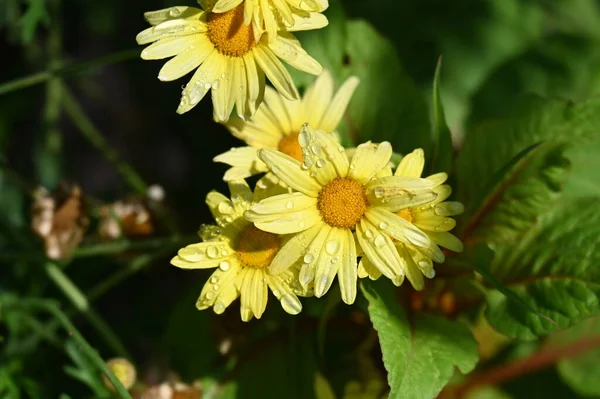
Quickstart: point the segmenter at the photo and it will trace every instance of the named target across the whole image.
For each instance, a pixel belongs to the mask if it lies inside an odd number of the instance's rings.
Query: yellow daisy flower
[[[237,298],[241,298],[241,318],[245,321],[261,317],[266,307],[269,288],[280,302],[284,310],[290,314],[298,314],[303,308],[297,296],[312,296],[311,287],[301,287],[298,282],[298,266],[290,268],[283,273],[275,276],[268,270],[271,262],[287,239],[278,235],[262,231],[244,219],[243,214],[253,203],[281,192],[279,187],[263,179],[258,182],[254,194],[243,180],[230,183],[231,199],[213,191],[207,195],[206,201],[216,221],[217,226],[203,226],[201,233],[202,242],[182,248],[171,261],[172,265],[185,269],[194,269],[217,268],[204,286],[196,305],[200,311],[212,306],[215,313],[220,314]]]
[[[402,283],[405,273],[402,261],[391,238],[413,245],[428,253],[433,247],[427,235],[403,218],[395,214],[403,209],[428,203],[438,197],[434,190],[445,176],[427,179],[398,176],[376,177],[380,171],[387,168],[393,151],[389,142],[383,142],[378,145],[367,143],[358,146],[350,161],[344,150],[331,134],[313,129],[306,123],[301,130],[299,139],[304,159],[303,163],[279,151],[268,149],[259,150],[259,156],[272,172],[295,192],[267,198],[250,208],[244,215],[259,229],[276,234],[294,234],[278,253],[270,264],[271,272],[275,274],[283,272],[300,260],[302,264],[299,275],[300,283],[305,287],[314,281],[315,296],[320,297],[326,294],[337,274],[343,301],[352,304],[356,298],[357,264],[357,251],[361,252],[385,275],[397,285]]]
[[[269,171],[267,165],[258,158],[257,151],[262,148],[276,149],[302,162],[302,150],[298,142],[299,130],[303,123],[307,122],[316,129],[330,133],[337,129],[354,91],[359,83],[358,77],[351,77],[342,84],[338,91],[334,94],[334,80],[329,71],[325,70],[306,91],[301,101],[288,101],[274,90],[267,87],[265,91],[265,100],[251,120],[246,121],[233,117],[225,125],[234,136],[246,142],[249,146],[235,148],[214,158],[215,162],[221,162],[232,166],[224,175],[225,181],[244,178]]]
[[[424,286],[423,275],[428,278],[432,278],[436,275],[432,262],[442,263],[446,259],[439,246],[458,252],[463,251],[463,244],[458,238],[448,232],[456,226],[455,220],[449,217],[461,214],[464,210],[464,206],[460,202],[446,201],[452,191],[450,185],[439,185],[433,191],[438,195],[428,203],[402,209],[396,214],[418,228],[428,236],[431,242],[430,246],[426,249],[407,243],[398,241],[394,242],[403,263],[406,276],[416,290],[422,290]],[[425,164],[424,153],[422,149],[417,149],[402,159],[394,175],[409,178],[420,178]],[[381,273],[368,258],[362,258],[358,270],[359,277],[363,278],[369,276],[372,280],[380,277]],[[445,180],[445,174],[429,176],[442,184]]]
[[[246,25],[253,23],[255,30],[256,37],[258,38],[261,32],[265,31],[269,33],[269,38],[274,38],[280,29],[285,30],[295,26],[301,27],[305,30],[318,29],[326,26],[328,22],[326,17],[319,13],[328,8],[328,0],[244,0],[244,21]],[[217,0],[213,7],[212,11],[217,13],[226,12],[240,5],[243,0]]]
[[[151,44],[142,51],[141,57],[148,60],[172,57],[159,72],[158,78],[163,81],[173,81],[196,69],[191,79],[182,92],[182,96],[177,112],[181,114],[191,110],[211,89],[215,119],[226,122],[235,104],[237,114],[243,118],[248,118],[255,113],[263,98],[265,87],[265,75],[279,92],[288,100],[297,100],[298,94],[290,75],[279,59],[302,71],[317,75],[322,71],[320,64],[303,50],[299,42],[291,33],[283,32],[271,41],[264,36],[259,40],[255,39],[251,26],[244,24],[244,5],[240,4],[229,11],[218,14],[191,7],[176,7],[145,13],[145,17],[152,26],[136,35],[138,44]],[[301,27],[291,27],[289,31],[299,30]]]

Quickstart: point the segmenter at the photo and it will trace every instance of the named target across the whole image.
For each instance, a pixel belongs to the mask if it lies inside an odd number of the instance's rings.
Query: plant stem
[[[463,398],[470,391],[481,386],[490,385],[498,385],[532,372],[538,371],[554,364],[559,360],[574,357],[600,345],[600,337],[594,337],[585,339],[563,347],[555,348],[546,348],[536,352],[525,358],[521,359],[486,370],[469,378],[461,385],[450,387],[440,394],[439,398]]]
[[[55,69],[50,68],[49,70],[36,73],[23,77],[11,80],[0,85],[0,95],[6,94],[15,91],[37,85],[45,82],[53,77],[62,77],[68,75],[80,75],[86,73],[92,72],[98,68],[114,63],[135,58],[139,56],[139,50],[135,49],[131,49],[109,55],[78,63],[62,66]]]
[[[46,272],[50,278],[67,297],[75,307],[79,311],[85,315],[88,320],[94,327],[98,333],[115,353],[119,356],[131,358],[124,346],[120,341],[117,336],[101,317],[92,309],[87,298],[79,289],[62,271],[55,263],[50,262],[46,264]]]
[[[104,137],[87,116],[82,108],[67,87],[63,83],[63,103],[67,114],[71,120],[85,138],[104,155],[105,158],[110,162],[126,181],[130,186],[134,190],[142,195],[146,195],[147,185],[132,167],[120,158],[119,154],[112,148],[109,145]]]
[[[116,391],[122,399],[132,399],[129,393],[111,371],[95,349],[90,345],[70,321],[68,317],[60,310],[56,304],[47,301],[35,299],[24,299],[11,306],[18,307],[25,307],[42,310],[52,314],[55,318],[63,327],[68,334],[78,343],[82,350],[88,357],[91,362],[101,371],[103,372],[116,389]]]

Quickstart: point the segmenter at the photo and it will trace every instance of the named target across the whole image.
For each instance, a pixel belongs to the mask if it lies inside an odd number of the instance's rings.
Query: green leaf
[[[508,288],[529,305],[534,311],[552,319],[555,324],[526,310],[497,291],[490,292],[487,297],[488,307],[486,314],[487,319],[499,332],[512,337],[523,339],[532,339],[569,326],[600,311],[600,253],[596,250],[600,244],[600,205],[596,197],[566,201],[558,204],[553,212],[541,216],[534,227],[530,229],[513,245],[501,247],[496,251],[496,257],[490,267],[491,272]]]
[[[563,358],[557,363],[557,367],[559,374],[565,383],[578,393],[585,396],[600,396],[600,317],[596,316],[588,319],[568,329],[552,335],[547,342],[547,346],[553,348],[562,348],[570,346],[576,350],[580,350],[577,356]]]
[[[460,323],[436,316],[418,313],[410,323],[404,309],[395,296],[395,288],[387,281],[380,281],[374,282],[367,281],[362,283],[362,290],[369,303],[369,314],[379,337],[385,367],[388,372],[388,381],[391,387],[390,398],[434,398],[450,380],[456,366],[464,373],[470,372],[476,365],[478,358],[477,345],[468,328]]]
[[[31,43],[38,25],[40,24],[49,25],[50,19],[46,7],[45,0],[29,0],[29,7],[21,19],[22,29],[22,41],[25,45]]]
[[[517,239],[523,231],[534,223],[538,213],[546,211],[557,198],[566,177],[567,164],[565,153],[568,144],[569,149],[586,146],[600,137],[600,98],[594,98],[586,102],[575,105],[562,101],[548,101],[535,97],[527,97],[516,104],[510,117],[484,123],[468,133],[462,150],[457,159],[458,198],[462,203],[470,204],[462,219],[468,221],[463,236],[467,242],[472,241],[470,235],[495,242],[499,242]],[[507,171],[506,167],[529,147],[541,142],[545,143],[527,154]],[[572,165],[577,159],[570,159]]]
[[[380,34],[366,21],[347,21],[339,7],[338,2],[333,2],[328,13],[330,22],[327,29],[310,32],[302,32],[298,36],[307,52],[315,58],[326,68],[331,70],[340,83],[349,76],[355,76],[361,79],[347,110],[344,122],[347,135],[356,145],[368,140],[376,142],[390,141],[396,152],[407,153],[419,147],[428,152],[432,147],[432,139],[429,110],[423,95],[406,73],[400,62],[392,43]],[[295,82],[305,83],[307,78],[293,72]]]
[[[431,170],[433,173],[442,172],[451,172],[453,151],[451,133],[446,123],[445,114],[440,91],[440,78],[442,62],[442,58],[440,57],[436,68],[433,85],[433,125],[434,147]]]

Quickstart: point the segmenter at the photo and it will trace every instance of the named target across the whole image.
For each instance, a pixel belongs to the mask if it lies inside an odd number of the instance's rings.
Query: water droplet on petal
[[[335,240],[331,240],[326,243],[326,252],[330,255],[334,255],[339,251],[339,247],[340,247],[339,241]]]
[[[220,261],[219,267],[222,271],[226,271],[228,270],[230,266],[229,262],[225,261],[221,262]]]
[[[293,201],[288,201],[285,205],[286,208],[290,210],[294,208],[294,204]]]
[[[312,262],[314,260],[314,256],[311,254],[306,254],[303,259],[304,263],[308,264]]]
[[[386,230],[384,229],[386,229],[390,226],[389,225],[387,222],[383,221],[381,223],[380,221],[379,228]]]
[[[375,238],[374,243],[376,247],[381,248],[386,245],[386,241],[383,235],[380,234]]]
[[[218,250],[216,247],[212,246],[208,248],[206,252],[208,257],[212,258],[216,258],[218,255]]]

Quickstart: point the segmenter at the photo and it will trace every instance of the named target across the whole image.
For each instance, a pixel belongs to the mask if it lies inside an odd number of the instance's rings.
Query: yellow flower
[[[302,263],[299,278],[302,285],[307,286],[314,281],[315,296],[320,297],[326,294],[337,274],[343,301],[352,304],[356,297],[357,265],[357,251],[363,252],[373,265],[397,285],[402,283],[405,273],[402,261],[391,238],[413,245],[426,252],[433,246],[427,235],[403,218],[395,214],[403,209],[428,203],[438,197],[434,190],[445,176],[427,179],[397,176],[377,177],[378,173],[387,169],[392,153],[392,146],[387,141],[375,146],[369,142],[358,146],[351,161],[333,135],[313,129],[306,123],[301,130],[299,139],[304,159],[303,163],[279,151],[268,149],[259,150],[259,156],[272,172],[295,192],[267,198],[250,208],[244,215],[260,229],[271,233],[295,234],[281,249],[271,263],[271,273],[279,274],[298,262]]]
[[[191,79],[182,92],[182,96],[177,112],[181,114],[191,110],[211,89],[215,119],[226,122],[235,104],[237,113],[241,118],[248,118],[255,113],[263,98],[265,87],[265,75],[282,95],[289,100],[297,100],[298,94],[291,77],[279,58],[298,69],[316,75],[322,72],[321,65],[304,51],[299,42],[291,33],[283,32],[270,42],[265,35],[258,40],[254,37],[251,26],[244,24],[244,4],[221,14],[208,12],[192,7],[176,7],[145,13],[145,17],[152,26],[136,35],[138,44],[154,43],[142,51],[142,59],[161,59],[172,57],[159,72],[158,78],[163,81],[173,81],[196,69]],[[289,31],[299,30],[299,27],[291,27]]]
[[[416,290],[422,290],[424,286],[423,275],[428,278],[432,278],[436,275],[433,266],[433,261],[440,263],[444,262],[445,258],[439,246],[458,252],[463,251],[463,245],[460,240],[448,231],[454,228],[456,224],[455,220],[449,217],[461,214],[465,210],[461,202],[445,201],[451,195],[451,187],[447,185],[439,185],[433,190],[438,195],[428,203],[402,209],[396,214],[425,233],[429,238],[431,242],[428,248],[424,249],[405,242],[395,241],[395,245],[403,262],[406,276]],[[410,178],[420,178],[424,167],[424,153],[422,149],[418,149],[403,158],[396,170],[395,175]],[[378,279],[381,273],[368,258],[362,258],[359,267],[358,276],[363,278],[368,276],[373,279]],[[428,179],[434,179],[441,184],[445,181],[445,174],[439,174],[428,177]]]
[[[250,146],[235,148],[214,158],[215,162],[221,162],[233,166],[223,175],[226,181],[243,178],[268,171],[268,166],[258,158],[257,151],[262,148],[276,149],[302,162],[302,150],[298,142],[299,131],[302,124],[307,122],[316,129],[330,133],[336,130],[354,91],[359,83],[358,77],[349,77],[334,95],[334,80],[329,72],[325,70],[306,91],[302,101],[288,101],[274,90],[267,87],[265,93],[265,100],[251,120],[245,121],[238,118],[232,118],[225,124],[233,135],[245,142]]]
[[[256,37],[259,37],[260,33],[264,31],[268,32],[270,38],[274,38],[280,29],[285,30],[295,26],[300,27],[304,30],[318,29],[326,26],[328,22],[325,16],[319,13],[328,8],[328,0],[244,0],[244,21],[246,25],[253,23],[255,30]],[[243,0],[218,0],[212,9],[213,12],[219,13],[228,11],[240,5]]]
[[[269,288],[280,302],[284,310],[290,314],[298,314],[302,307],[297,295],[306,296],[312,295],[310,287],[302,288],[298,282],[298,266],[289,268],[286,272],[276,276],[270,273],[269,268],[272,260],[288,238],[259,230],[252,224],[244,219],[243,214],[253,203],[281,192],[278,186],[263,179],[258,182],[254,194],[243,180],[230,183],[231,199],[213,191],[207,195],[206,200],[218,226],[202,226],[201,235],[204,242],[193,244],[179,250],[177,255],[171,261],[172,265],[185,269],[194,269],[217,268],[204,286],[196,305],[201,310],[212,307],[215,313],[220,314],[237,298],[241,298],[241,319],[248,322],[253,317],[260,318],[265,310]]]

